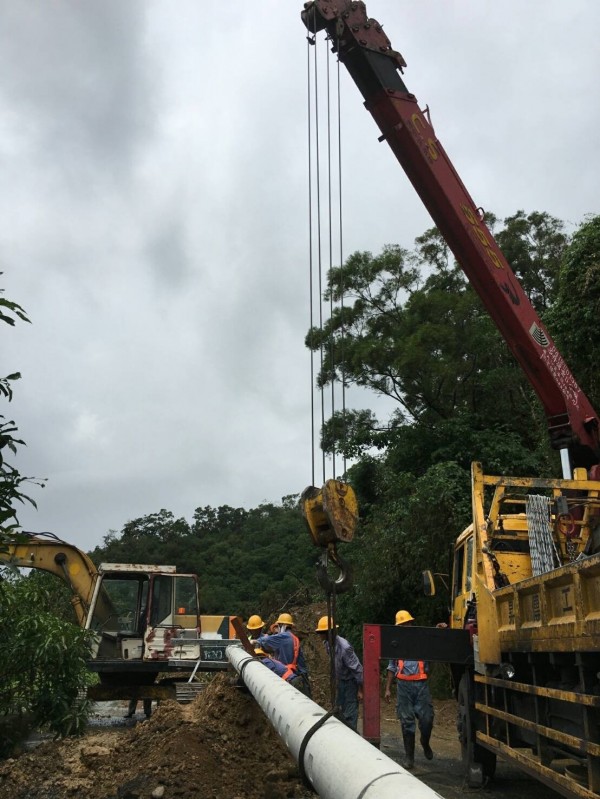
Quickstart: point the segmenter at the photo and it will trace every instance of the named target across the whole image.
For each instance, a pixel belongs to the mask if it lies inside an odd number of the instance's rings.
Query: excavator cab
[[[121,670],[122,665],[148,663],[157,665],[172,658],[188,660],[200,658],[197,642],[200,636],[200,624],[197,579],[195,575],[177,574],[174,566],[158,566],[123,564],[101,564],[99,574],[86,625],[94,634],[93,660],[105,670],[111,661]]]

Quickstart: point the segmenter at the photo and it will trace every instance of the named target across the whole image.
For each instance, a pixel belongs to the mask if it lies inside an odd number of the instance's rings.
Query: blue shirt
[[[277,660],[273,658],[267,657],[261,657],[260,660],[266,667],[272,671],[278,676],[282,678],[288,669],[284,664]],[[286,680],[287,681],[295,675],[291,672]]]
[[[403,663],[402,673],[408,675],[415,675],[419,673],[419,661],[409,660],[404,660]],[[396,677],[398,670],[398,660],[389,660],[387,670],[393,672]],[[429,663],[424,661],[424,667],[427,674],[429,673]]]
[[[256,639],[255,644],[266,650],[274,651],[277,660],[286,665],[293,663],[294,657],[294,642],[291,631],[287,630],[286,631],[268,635],[263,635]],[[301,646],[300,646],[297,662],[297,669],[295,673],[308,676],[308,671]]]

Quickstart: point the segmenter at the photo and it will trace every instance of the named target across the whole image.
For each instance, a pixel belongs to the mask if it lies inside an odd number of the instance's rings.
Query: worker
[[[137,632],[142,638],[142,643],[143,641],[147,627],[147,595],[146,597],[143,606],[139,614],[138,619]],[[136,698],[132,698],[129,703],[127,714],[125,716],[126,720],[131,718],[136,714],[137,705],[139,700]],[[143,708],[146,719],[151,718],[152,708],[152,700],[148,698],[143,698]],[[147,594],[147,584],[144,589],[146,596]]]
[[[129,703],[127,715],[126,713],[125,717],[126,719],[130,719],[134,716],[136,712],[137,706],[139,700],[136,698],[132,698]],[[152,709],[151,711],[152,701],[150,698],[143,698],[143,705],[144,713],[147,720],[151,717]]]
[[[261,648],[255,646],[254,650],[256,655],[264,665],[285,681],[302,692],[305,693],[303,680],[291,670],[273,656]]]
[[[344,638],[336,633],[334,646],[335,650],[334,665],[336,681],[337,681],[336,706],[340,709],[343,722],[353,730],[357,731],[358,713],[358,705],[363,696],[363,667],[351,644]],[[333,628],[332,621],[328,616],[322,616],[319,620],[315,631],[322,640],[330,655],[329,632]],[[336,629],[340,626],[335,624]]]
[[[246,627],[248,638],[251,642],[255,640],[264,633],[266,626],[260,615],[254,614],[249,617]]]
[[[434,716],[433,706],[428,685],[429,666],[427,662],[411,660],[390,660],[387,669],[385,699],[389,703],[392,680],[396,678],[397,703],[396,707],[397,717],[400,721],[401,725],[405,755],[405,759],[402,765],[409,770],[414,767],[416,721],[418,721],[420,740],[425,757],[430,761],[434,756],[430,745]],[[414,619],[407,610],[399,610],[395,617],[395,626],[412,626]]]
[[[275,658],[300,679],[296,681],[295,687],[310,697],[311,693],[307,666],[299,639],[292,629],[295,625],[290,613],[281,613],[272,627],[273,633],[259,636],[254,643],[268,652],[274,654]]]

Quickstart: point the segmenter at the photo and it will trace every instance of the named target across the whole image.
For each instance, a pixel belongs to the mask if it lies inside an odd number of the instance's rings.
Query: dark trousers
[[[151,711],[152,699],[143,699],[143,706],[145,715],[149,718],[151,715]],[[128,712],[128,716],[132,716],[136,713],[137,705],[139,700],[135,699],[131,699],[129,703]]]
[[[397,716],[401,723],[403,734],[415,735],[417,720],[422,738],[428,741],[432,732],[434,717],[434,711],[427,680],[410,681],[397,679],[397,703],[396,708]]]
[[[348,680],[338,680],[336,703],[341,710],[342,721],[354,731],[357,731],[358,713],[358,686],[355,680],[352,679]]]

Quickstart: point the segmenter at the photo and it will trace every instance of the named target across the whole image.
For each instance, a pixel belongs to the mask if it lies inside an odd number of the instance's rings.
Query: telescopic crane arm
[[[574,378],[483,220],[483,215],[467,191],[436,135],[430,121],[428,111],[422,112],[415,96],[409,92],[401,75],[406,64],[400,53],[394,50],[378,22],[367,17],[365,3],[346,0],[314,0],[305,4],[302,19],[310,34],[325,30],[340,61],[345,65],[364,98],[365,104],[381,131],[380,141],[387,141],[454,255],[522,368],[544,406],[552,447],[569,453],[571,465],[589,468],[600,461],[598,416]]]

